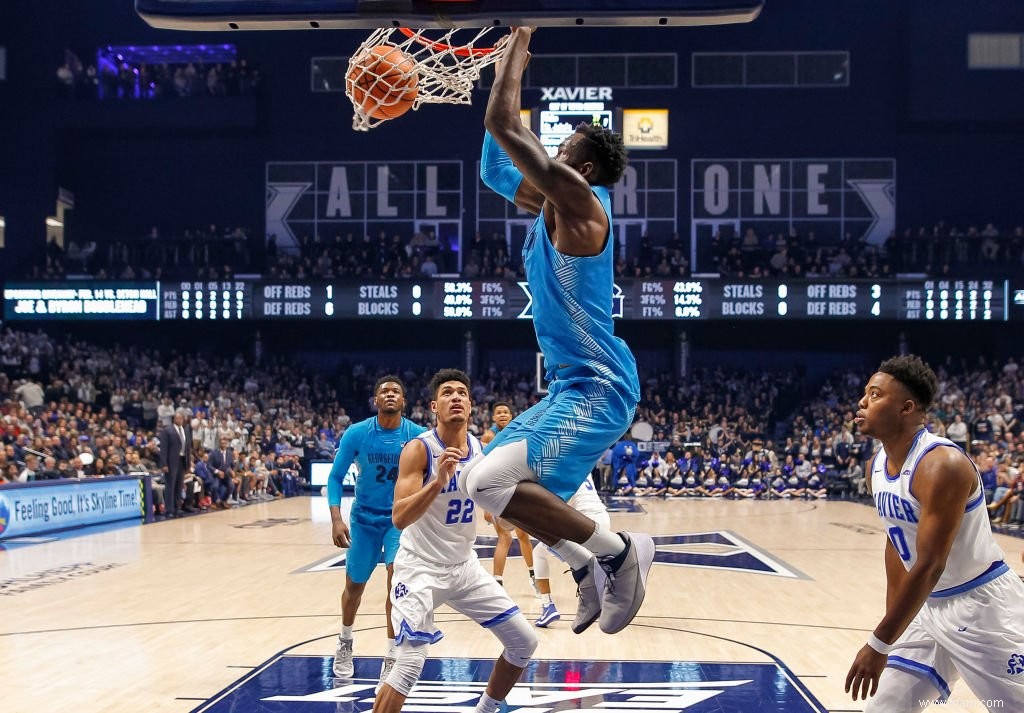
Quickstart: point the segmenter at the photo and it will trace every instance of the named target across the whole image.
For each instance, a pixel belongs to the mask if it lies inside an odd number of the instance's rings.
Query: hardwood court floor
[[[340,554],[330,543],[329,515],[323,497],[301,497],[140,527],[128,527],[27,545],[8,545],[0,555],[0,709],[6,713],[52,712],[191,711],[283,649],[295,654],[333,655],[344,568],[306,569]],[[568,623],[575,608],[574,587],[568,575],[553,574],[554,594],[564,619],[540,634],[536,659],[758,662],[777,656],[828,710],[859,711],[864,707],[842,694],[843,681],[852,658],[884,611],[883,532],[872,508],[849,502],[643,501],[641,512],[613,513],[613,526],[658,534],[659,563],[652,568],[645,605],[632,626],[612,638],[595,627],[580,636],[572,635]],[[437,617],[446,637],[431,649],[431,656],[493,658],[500,651],[496,641],[448,609]],[[380,656],[386,647],[383,629],[384,572],[380,568],[368,585],[356,626],[356,656]],[[509,559],[505,586],[532,620],[539,611],[521,559]],[[998,535],[1011,566],[1021,574],[1022,539]],[[960,683],[953,697],[974,700]]]

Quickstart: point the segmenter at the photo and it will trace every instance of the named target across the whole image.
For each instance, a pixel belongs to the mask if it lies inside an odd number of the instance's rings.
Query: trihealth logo
[[[4,498],[0,495],[0,536],[7,529],[10,517],[10,510]]]

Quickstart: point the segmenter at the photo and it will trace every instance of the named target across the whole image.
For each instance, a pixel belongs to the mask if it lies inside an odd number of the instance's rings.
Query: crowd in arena
[[[54,239],[49,240],[44,262],[28,271],[30,279],[59,280],[71,274],[123,280],[168,277],[195,279],[229,279],[236,274],[262,274],[272,279],[409,279],[458,274],[469,279],[521,279],[524,271],[518,251],[503,234],[473,235],[460,248],[428,231],[416,231],[410,236],[382,231],[375,236],[350,233],[327,236],[303,234],[296,249],[279,246],[275,235],[262,244],[250,228],[210,226],[166,231],[155,227],[140,237],[60,244]],[[963,232],[940,223],[935,228],[895,232],[882,247],[847,234],[841,239],[821,239],[813,233],[760,233],[750,227],[741,235],[715,233],[709,246],[698,251],[709,264],[701,264],[699,271],[746,279],[771,278],[891,279],[901,272],[921,273],[934,277],[948,276],[973,277],[981,269],[988,278],[1024,269],[1024,226],[1002,232],[990,223],[980,230],[973,226]],[[618,278],[684,279],[692,274],[689,238],[644,235],[635,246],[618,250],[614,270]]]
[[[105,62],[83,62],[75,52],[65,49],[64,60],[56,71],[57,92],[59,97],[78,99],[115,99],[130,100],[170,98],[241,96],[257,94],[262,81],[261,72],[244,58],[228,62],[207,63],[192,61],[157,63],[132,62],[121,55]]]
[[[119,280],[123,281],[157,279],[173,276],[186,276],[190,279],[230,279],[237,273],[251,274],[260,270],[263,266],[255,261],[255,254],[262,254],[262,249],[251,244],[252,231],[242,227],[223,227],[209,223],[207,227],[189,228],[166,234],[155,226],[146,234],[132,239],[112,240],[101,245],[91,240],[82,244],[70,239],[63,247],[54,237],[48,241],[43,265],[30,271],[27,277],[34,280],[64,280],[69,275],[89,275],[100,280]]]
[[[857,238],[846,232],[840,239],[822,239],[812,231],[804,235],[795,231],[760,233],[750,226],[740,236],[715,232],[710,250],[716,271],[724,275],[752,278],[768,277],[803,278],[889,279],[901,272],[923,273],[931,277],[952,276],[974,276],[974,270],[982,268],[986,276],[993,277],[1024,268],[1024,227],[1018,226],[1011,231],[1001,231],[989,222],[982,230],[973,225],[963,230],[939,222],[931,228],[909,229],[892,233],[883,245],[870,244],[864,236]]]
[[[185,511],[232,506],[300,492],[305,462],[332,458],[338,440],[349,424],[372,415],[372,386],[388,369],[349,363],[330,375],[293,365],[287,358],[254,353],[226,358],[152,348],[101,346],[6,328],[0,335],[0,439],[0,482],[150,473],[156,476],[160,502],[161,436],[180,414],[194,448],[184,504]],[[868,374],[858,368],[839,372],[818,384],[796,371],[740,370],[700,368],[683,380],[666,373],[642,375],[643,394],[636,421],[651,425],[650,440],[636,442],[629,433],[606,454],[595,470],[600,487],[613,496],[760,498],[867,498],[865,477],[874,445],[853,427],[854,412]],[[1018,531],[1024,520],[1024,378],[1014,357],[1000,363],[947,361],[935,367],[941,384],[928,427],[966,449],[978,465],[995,525]],[[532,374],[490,364],[475,376],[472,394],[474,406],[470,431],[478,435],[491,426],[490,406],[506,400],[518,413],[537,401]],[[432,368],[400,370],[407,387],[407,416],[415,422],[430,426],[428,384]]]
[[[732,425],[743,421],[738,413],[725,410],[721,421],[708,431],[683,425],[689,434],[659,448],[645,450],[627,436],[608,452],[599,469],[603,486],[618,495],[677,497],[790,498],[868,497],[866,478],[875,444],[854,430],[855,404],[861,397],[868,374],[860,370],[848,370],[833,375],[806,395],[792,412],[774,424],[781,441],[775,444],[758,432],[745,433]],[[1012,357],[998,364],[981,357],[974,364],[948,359],[936,368],[940,388],[926,425],[931,432],[948,438],[971,455],[978,467],[993,525],[1006,531],[1020,531],[1024,521],[1024,383],[1018,361]],[[762,376],[758,375],[741,384],[747,389]],[[765,375],[769,384],[777,383],[778,375]],[[710,380],[719,391],[724,384]],[[765,399],[763,391],[753,399]]]

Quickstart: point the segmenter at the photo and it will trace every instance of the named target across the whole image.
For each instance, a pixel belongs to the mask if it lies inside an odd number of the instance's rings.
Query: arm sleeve
[[[489,132],[485,132],[481,155],[481,179],[487,186],[510,202],[514,202],[516,193],[523,179],[522,173],[517,169],[508,155],[495,141]]]
[[[347,428],[341,439],[328,480],[328,507],[340,506],[343,490],[343,480],[354,459],[358,436],[357,431],[362,430],[355,426]]]

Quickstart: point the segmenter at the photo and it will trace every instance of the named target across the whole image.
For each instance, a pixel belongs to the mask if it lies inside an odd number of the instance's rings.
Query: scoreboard
[[[164,320],[197,322],[301,320],[419,319],[436,320],[521,320],[533,317],[533,298],[527,281],[435,279],[369,282],[238,279],[228,281],[9,283],[4,288],[4,317],[8,320]],[[967,322],[993,322],[1024,320],[1024,283],[1012,284],[1007,280],[900,279],[896,280],[734,280],[718,277],[695,277],[678,280],[621,279],[614,285],[612,311],[614,318],[629,320],[694,321],[717,320],[786,320]]]

